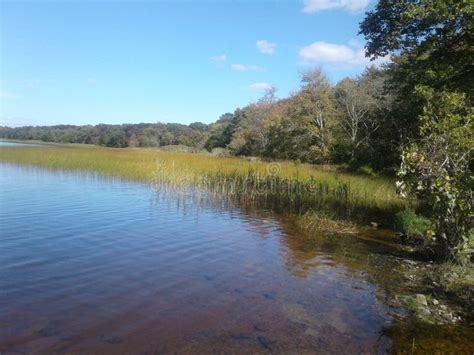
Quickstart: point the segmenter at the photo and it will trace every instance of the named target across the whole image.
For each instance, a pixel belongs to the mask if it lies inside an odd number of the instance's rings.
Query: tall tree
[[[402,179],[398,184],[403,194],[409,192],[421,199],[425,200],[432,210],[437,233],[435,234],[438,254],[445,259],[453,259],[463,263],[469,261],[474,245],[474,236],[472,216],[474,195],[472,186],[473,180],[472,168],[474,164],[474,108],[467,105],[464,94],[445,92],[436,92],[431,88],[419,86],[417,90],[419,95],[423,97],[426,103],[421,118],[421,137],[405,149],[399,174]]]
[[[367,40],[367,53],[372,59],[390,54],[397,54],[396,62],[399,69],[397,78],[399,84],[403,83],[407,90],[412,93],[416,85],[427,85],[437,89],[460,91],[466,93],[468,100],[472,100],[474,76],[474,52],[472,44],[474,43],[474,2],[470,0],[380,0],[375,9],[367,14],[366,18],[361,24],[360,31]]]
[[[341,125],[342,131],[348,142],[349,153],[352,160],[356,159],[363,147],[369,145],[371,136],[380,128],[381,121],[374,119],[374,113],[377,109],[377,103],[375,94],[376,86],[369,80],[366,77],[362,76],[356,79],[347,78],[339,82],[336,87],[336,99],[339,106],[342,111]]]
[[[335,107],[334,98],[334,93],[328,78],[320,69],[315,69],[303,73],[301,77],[302,85],[301,91],[292,98],[293,103],[291,111],[289,115],[292,121],[296,131],[304,131],[303,135],[301,136],[302,148],[306,150],[306,160],[313,162],[327,162],[330,158],[330,149],[333,142],[333,130],[336,123],[337,112]]]
[[[454,257],[458,260],[467,260],[470,256],[460,257],[472,250],[472,224],[470,219],[472,211],[473,123],[472,96],[473,92],[474,34],[474,2],[470,0],[380,0],[374,11],[368,13],[361,25],[361,31],[367,39],[367,54],[374,58],[394,52],[397,56],[391,70],[392,88],[398,97],[397,111],[407,132],[417,132],[408,136],[409,140],[402,141],[406,146],[402,155],[402,163],[399,173],[402,179],[400,186],[425,201],[431,208],[437,245],[445,258]]]

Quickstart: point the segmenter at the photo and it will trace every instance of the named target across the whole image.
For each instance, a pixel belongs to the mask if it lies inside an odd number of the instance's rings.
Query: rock
[[[432,301],[433,305],[438,305],[439,303],[440,302],[436,299],[433,299]]]
[[[450,313],[446,313],[445,315],[444,313],[444,317],[447,321],[451,322],[454,322],[455,320],[452,314]]]
[[[375,229],[378,227],[378,223],[374,222],[370,222],[370,226]]]
[[[416,301],[418,305],[418,306],[422,306],[424,307],[428,306],[427,300],[425,296],[422,294],[417,294],[416,297]]]
[[[424,307],[420,307],[418,311],[421,315],[427,316],[431,315],[431,311],[428,308]]]

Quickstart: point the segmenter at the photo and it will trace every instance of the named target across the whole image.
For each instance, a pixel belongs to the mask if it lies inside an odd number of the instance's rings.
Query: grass
[[[101,175],[166,186],[175,189],[190,187],[213,194],[232,198],[244,203],[261,203],[272,208],[302,212],[310,210],[327,210],[336,215],[353,219],[392,216],[404,208],[404,203],[397,195],[392,181],[380,178],[372,178],[342,173],[330,167],[322,167],[306,164],[297,164],[290,162],[275,162],[271,163],[231,157],[215,157],[196,154],[169,152],[147,149],[123,149],[81,145],[56,145],[51,146],[12,148],[3,146],[0,150],[0,162],[36,166],[44,168],[77,171],[87,171]]]
[[[409,237],[415,237],[413,238],[423,239],[427,237],[428,231],[432,228],[430,220],[422,216],[417,215],[413,209],[408,209],[398,212],[395,216],[395,226],[397,230]]]

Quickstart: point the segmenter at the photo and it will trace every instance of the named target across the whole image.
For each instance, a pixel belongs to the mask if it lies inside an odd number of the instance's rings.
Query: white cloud
[[[227,58],[228,57],[224,54],[222,54],[220,55],[211,57],[211,60],[218,63],[222,63],[226,62]]]
[[[260,52],[263,54],[268,54],[270,55],[274,53],[277,45],[275,44],[277,43],[273,43],[266,40],[260,40],[256,42],[256,46],[259,52]]]
[[[268,83],[262,82],[258,83],[254,83],[249,86],[250,89],[256,91],[265,91],[270,90],[274,88],[274,86]]]
[[[375,66],[389,61],[389,57],[378,58],[377,60],[373,61],[366,57],[364,49],[359,44],[352,41],[349,46],[324,42],[315,42],[299,50],[299,56],[302,61],[307,63],[339,65],[347,68],[362,67],[374,64]]]
[[[305,13],[310,14],[326,10],[337,9],[348,11],[352,13],[358,12],[364,10],[369,4],[369,0],[306,0],[302,11]]]
[[[97,84],[97,80],[94,78],[87,78],[86,81],[86,83],[90,85],[94,85]]]
[[[236,64],[232,64],[231,67],[232,70],[242,72],[251,71],[255,72],[259,72],[263,71],[263,68],[260,67],[255,65],[250,65]]]

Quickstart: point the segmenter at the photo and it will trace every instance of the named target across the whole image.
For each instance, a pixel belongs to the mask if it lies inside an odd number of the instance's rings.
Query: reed
[[[177,191],[191,188],[195,191],[237,200],[239,203],[264,205],[269,208],[291,211],[304,212],[310,210],[325,210],[342,217],[353,219],[365,219],[374,217],[389,218],[398,211],[404,208],[405,204],[396,193],[393,182],[383,178],[369,178],[339,172],[333,168],[287,162],[265,162],[236,158],[214,157],[196,154],[166,152],[148,149],[123,149],[72,145],[56,146],[26,147],[19,148],[9,147],[0,149],[0,162],[37,166],[43,168],[92,172],[101,175],[154,184],[155,187],[163,186]]]

